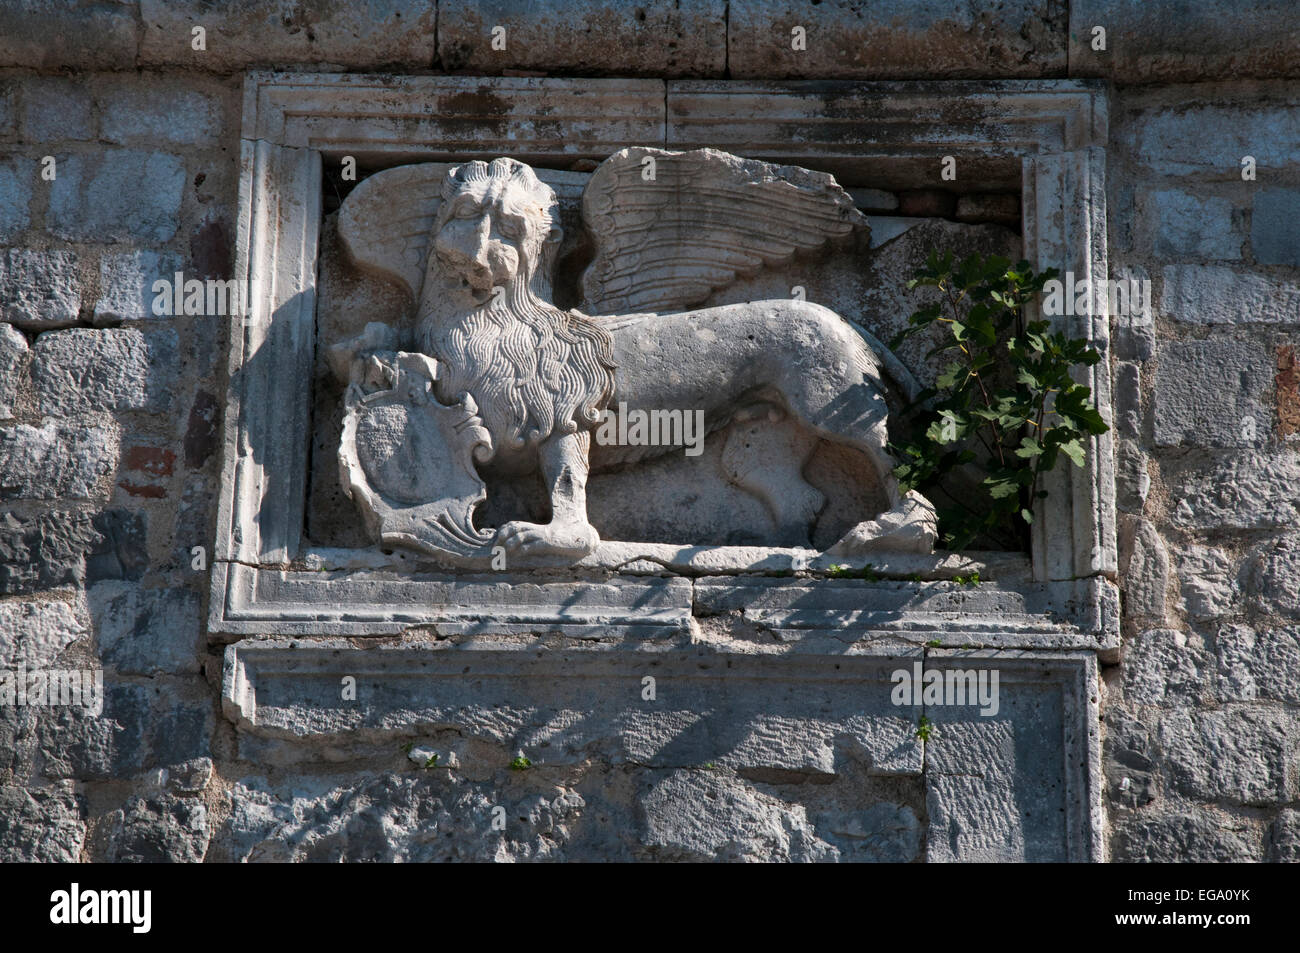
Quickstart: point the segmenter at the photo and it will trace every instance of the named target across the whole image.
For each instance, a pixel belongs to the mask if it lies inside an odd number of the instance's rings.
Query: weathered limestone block
[[[25,336],[10,324],[0,324],[0,419],[12,418],[14,410],[14,406],[29,354],[29,348]]]
[[[1261,860],[1261,833],[1249,822],[1224,812],[1202,809],[1192,813],[1180,814],[1165,814],[1149,810],[1137,814],[1119,825],[1115,835],[1115,860],[1121,862],[1205,863],[1250,862]]]
[[[52,70],[64,67],[111,70],[134,66],[138,49],[138,13],[135,3],[112,0],[74,0],[53,4],[38,0],[13,0],[0,5],[0,65]]]
[[[1173,319],[1192,324],[1225,325],[1260,324],[1300,324],[1300,284],[1238,268],[1216,265],[1169,265],[1162,270],[1163,288],[1160,298],[1160,311]]]
[[[1166,629],[1145,631],[1131,642],[1123,660],[1124,698],[1126,702],[1139,705],[1197,704],[1206,693],[1206,686],[1212,667],[1205,654],[1192,644],[1184,632]]]
[[[1236,102],[1188,103],[1185,96],[1161,92],[1149,102],[1138,101],[1128,120],[1116,132],[1116,144],[1141,165],[1143,171],[1165,176],[1191,175],[1240,184],[1243,156],[1255,158],[1258,168],[1282,169],[1300,162],[1293,143],[1300,141],[1300,108],[1286,100],[1244,99]]]
[[[1248,582],[1251,600],[1266,612],[1289,618],[1300,618],[1300,540],[1293,536],[1286,536],[1271,545],[1263,545],[1252,557]]]
[[[1253,806],[1265,806],[1294,800],[1300,792],[1300,782],[1295,769],[1297,750],[1295,715],[1287,712],[1235,708],[1204,711],[1173,710],[1163,715],[1158,733],[1166,761],[1166,771],[1177,791],[1199,800]]]
[[[1268,405],[1275,369],[1275,356],[1265,345],[1225,334],[1201,341],[1168,344],[1160,350],[1153,403],[1154,439],[1156,446],[1239,447],[1260,447],[1269,442],[1273,429],[1273,413]]]
[[[91,587],[87,594],[103,663],[120,673],[145,675],[194,673],[199,671],[201,644],[199,632],[200,602],[196,594],[186,589],[144,589],[130,583],[107,581]]]
[[[1112,808],[1133,809],[1144,807],[1160,797],[1162,782],[1158,775],[1157,761],[1159,757],[1155,747],[1152,726],[1144,719],[1136,716],[1118,702],[1106,705],[1106,731],[1104,765],[1109,803]]]
[[[40,427],[22,424],[0,430],[0,499],[101,499],[108,493],[107,480],[116,471],[119,449],[119,435],[115,425],[86,426],[47,419]]]
[[[726,5],[720,0],[651,0],[633,5],[591,0],[533,0],[527,4],[508,0],[486,0],[473,4],[440,4],[438,24],[438,57],[443,68],[491,75],[510,70],[594,72],[628,76],[722,77],[727,59]]]
[[[1299,76],[1295,53],[1300,37],[1294,6],[1286,0],[1242,0],[1231,5],[1197,4],[1190,6],[1170,0],[1146,0],[1137,4],[1126,0],[1071,0],[1069,14],[1069,68],[1071,76],[1108,78],[1121,83],[1197,82],[1213,78],[1236,79]],[[1105,50],[1093,50],[1094,27],[1105,28]]]
[[[262,0],[245,0],[216,7],[199,0],[141,0],[139,5],[143,26],[138,65],[173,67],[229,73],[252,67],[270,67],[293,63],[334,64],[359,71],[392,65],[405,69],[429,69],[435,64],[435,0],[394,0],[381,4],[359,5],[349,0],[315,0],[289,8]],[[205,28],[206,50],[192,49],[193,28]]]
[[[1255,260],[1262,264],[1300,266],[1300,191],[1292,189],[1262,189],[1254,194],[1251,224],[1251,248]]]
[[[166,143],[191,146],[212,146],[220,143],[223,137],[223,89],[210,80],[199,84],[188,78],[176,82],[164,74],[144,74],[139,77],[115,77],[96,84],[95,92],[101,140],[117,145],[153,148]]]
[[[85,810],[82,800],[68,788],[34,789],[6,786],[0,788],[0,863],[73,863],[79,860],[85,836]]]
[[[33,517],[21,517],[13,513],[0,514],[0,595],[24,594],[40,590],[80,584],[86,577],[84,554],[102,540],[88,515],[56,511]]]
[[[1146,242],[1156,256],[1167,259],[1194,258],[1225,260],[1241,259],[1244,237],[1238,228],[1245,215],[1236,210],[1233,202],[1225,197],[1197,194],[1179,189],[1154,191],[1143,197]]]
[[[57,179],[52,183],[47,221],[50,232],[63,239],[91,242],[136,242],[159,243],[171,240],[177,229],[182,198],[187,179],[185,168],[180,158],[165,153],[109,148],[94,153],[73,155],[59,162]]]
[[[1059,0],[1015,0],[1009,3],[978,1],[961,5],[894,0],[867,5],[845,0],[829,0],[813,5],[787,0],[731,0],[728,11],[728,67],[735,78],[872,78],[1065,76],[1067,5]],[[804,27],[803,44],[792,30]]]
[[[1189,618],[1195,622],[1203,622],[1231,614],[1236,610],[1240,589],[1236,579],[1237,574],[1234,562],[1221,550],[1208,546],[1188,545],[1177,553],[1177,577],[1181,586],[1183,603]]]
[[[1271,828],[1269,836],[1269,861],[1281,863],[1300,863],[1300,810],[1286,809],[1279,813]]]
[[[0,605],[0,670],[12,669],[21,663],[30,668],[51,667],[58,656],[68,645],[89,634],[89,629],[69,604],[62,602],[25,602],[3,601]]]
[[[30,206],[37,169],[36,162],[17,156],[0,159],[0,241],[15,242],[31,223]]]
[[[201,863],[206,854],[211,833],[206,805],[200,799],[160,793],[147,797],[134,797],[111,818],[112,828],[109,834],[108,861],[115,863]]]
[[[1218,659],[1218,696],[1225,701],[1252,701],[1265,699],[1279,701],[1292,705],[1300,704],[1300,628],[1295,627],[1257,630],[1246,625],[1227,625],[1219,630],[1216,640]]]
[[[1247,450],[1224,457],[1188,477],[1174,512],[1174,521],[1182,525],[1207,529],[1219,528],[1242,529],[1292,528],[1300,524],[1300,461],[1293,451],[1270,453]]]
[[[119,780],[133,778],[148,766],[148,740],[151,727],[155,727],[150,709],[151,689],[136,685],[113,684],[105,680],[102,712],[96,715],[83,707],[67,706],[49,709],[41,713],[37,734],[37,749],[42,760],[44,773],[51,778],[85,780]]]
[[[818,837],[802,806],[760,793],[734,778],[714,772],[678,770],[653,779],[638,801],[645,817],[642,841],[654,859],[677,861],[820,861],[835,858],[839,852]]]
[[[135,328],[109,329],[74,328],[41,334],[33,345],[31,370],[35,405],[42,414],[68,417],[95,411],[121,412],[134,410],[159,413],[170,408],[180,363],[176,330],[165,327],[142,331]]]
[[[1166,613],[1166,593],[1169,571],[1169,557],[1160,534],[1148,520],[1125,520],[1120,522],[1119,545],[1119,561],[1122,591],[1127,615],[1157,621],[1164,620]]]
[[[88,83],[60,77],[33,77],[23,82],[23,135],[26,142],[37,145],[66,140],[89,140],[94,136],[95,120],[91,88]]]
[[[22,328],[41,329],[66,325],[76,322],[81,305],[76,255],[68,251],[44,251],[9,248],[0,253],[0,318]]]
[[[95,301],[93,316],[95,323],[138,320],[154,316],[153,304],[156,296],[152,288],[154,282],[163,278],[173,283],[176,272],[181,271],[181,259],[178,255],[145,250],[136,250],[122,253],[105,253],[100,259],[99,276],[99,298]]]

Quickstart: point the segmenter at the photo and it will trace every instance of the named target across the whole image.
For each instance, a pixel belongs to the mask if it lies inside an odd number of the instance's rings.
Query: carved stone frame
[[[398,77],[254,72],[245,83],[235,277],[250,282],[249,313],[231,327],[223,463],[208,628],[214,640],[393,635],[417,626],[443,633],[553,632],[569,636],[683,636],[699,599],[760,603],[783,620],[776,627],[812,639],[836,627],[837,584],[744,577],[708,581],[664,575],[662,566],[634,567],[617,584],[588,575],[530,586],[527,594],[501,598],[500,587],[471,579],[401,577],[401,556],[306,548],[302,539],[309,459],[322,163],[353,155],[362,167],[509,155],[540,164],[599,159],[624,146],[708,147],[835,172],[878,162],[882,168],[932,164],[949,155],[974,176],[1020,173],[1026,258],[1089,282],[1107,277],[1105,171],[1107,104],[1104,86],[1084,81],[914,82],[748,82],[436,76]],[[1074,740],[1062,748],[1073,766],[1069,858],[1099,860],[1102,852],[1096,654],[1119,646],[1112,445],[1109,433],[1092,441],[1084,469],[1058,469],[1037,512],[1031,559],[987,562],[994,585],[955,594],[904,582],[855,588],[851,627],[882,633],[881,653],[898,654],[900,631],[954,648],[971,643],[1005,659],[1054,650],[1053,664],[1078,676],[1070,694]],[[1109,316],[1103,312],[1059,319],[1101,351],[1104,359],[1085,375],[1104,419],[1110,420]],[[254,691],[232,644],[227,651],[226,708],[250,725]],[[894,575],[942,579],[973,563],[942,556],[885,563]],[[821,587],[814,611],[798,593]]]
[[[314,571],[367,563],[302,549],[314,350],[315,267],[320,219],[321,162],[352,154],[363,165],[512,154],[537,162],[602,157],[628,144],[687,149],[708,146],[822,169],[881,160],[957,157],[959,168],[1010,159],[1021,163],[1025,246],[1030,260],[1088,280],[1106,275],[1104,170],[1107,112],[1102,87],[1079,81],[961,83],[753,82],[430,77],[401,78],[257,72],[246,78],[235,276],[251,282],[249,315],[232,329],[224,442],[223,484],[217,523],[210,631],[240,634],[276,629],[278,622],[310,624],[310,579],[294,579],[292,566]],[[1036,520],[1030,578],[1055,590],[1057,608],[1071,616],[1108,617],[1104,582],[1116,569],[1112,447],[1109,433],[1093,440],[1084,469],[1059,468]],[[1085,376],[1104,418],[1110,419],[1108,314],[1064,318],[1104,356]],[[1087,647],[1114,648],[1112,631],[1102,631]],[[349,629],[331,626],[334,634],[368,634],[362,622]]]

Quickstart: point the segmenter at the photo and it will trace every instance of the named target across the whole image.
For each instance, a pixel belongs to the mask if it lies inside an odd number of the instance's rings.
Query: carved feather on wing
[[[422,163],[396,167],[369,176],[350,193],[340,209],[338,227],[343,246],[357,266],[400,284],[417,301],[420,294],[433,226],[439,204],[443,177],[453,165],[448,163]]]
[[[870,230],[865,216],[855,208],[852,199],[829,174],[746,159],[709,149],[681,152],[639,147],[620,150],[595,170],[583,196],[583,218],[597,245],[596,254],[582,278],[583,311],[598,315],[682,311],[698,304],[739,277],[753,277],[761,268],[788,264],[797,253],[808,253],[849,239],[856,230]],[[647,158],[653,159],[653,178],[646,174]]]

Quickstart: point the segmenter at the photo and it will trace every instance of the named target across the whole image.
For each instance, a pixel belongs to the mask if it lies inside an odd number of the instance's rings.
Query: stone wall
[[[149,286],[160,276],[230,277],[237,216],[242,72],[247,69],[698,78],[964,79],[1096,77],[1113,82],[1106,163],[1111,275],[1151,279],[1153,320],[1117,320],[1112,369],[1124,648],[1102,670],[1106,835],[1112,860],[1300,860],[1300,188],[1300,23],[1289,0],[1217,5],[1086,0],[964,4],[958,17],[937,4],[754,0],[616,3],[311,2],[292,6],[244,0],[218,16],[206,2],[0,2],[0,667],[104,668],[108,715],[0,705],[0,860],[493,859],[672,858],[912,860],[924,856],[925,795],[912,780],[843,771],[827,789],[770,773],[680,772],[651,783],[626,766],[596,762],[584,775],[510,771],[512,754],[449,731],[430,750],[328,751],[302,764],[284,747],[241,748],[219,702],[223,646],[210,646],[204,624],[218,483],[227,327],[219,318],[153,316]],[[508,837],[463,819],[489,803],[502,803],[523,825]],[[892,814],[862,819],[850,807],[865,797],[886,798]],[[695,818],[671,806],[692,801],[722,806]],[[489,30],[506,26],[507,50],[491,50]],[[806,26],[807,50],[790,50],[791,30]],[[1092,49],[1093,26],[1106,28],[1107,50]],[[206,29],[206,51],[192,50],[193,27]],[[1242,180],[1244,156],[1255,158],[1255,179]]]

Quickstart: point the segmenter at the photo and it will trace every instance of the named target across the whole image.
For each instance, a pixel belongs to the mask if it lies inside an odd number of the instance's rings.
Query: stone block
[[[227,73],[254,67],[328,63],[358,71],[394,65],[403,70],[429,69],[434,65],[436,5],[432,0],[390,0],[381,4],[358,5],[347,0],[323,0],[290,8],[259,2],[245,2],[215,8],[203,0],[141,0],[139,5],[142,22],[139,65],[173,67]],[[192,49],[193,28],[204,27],[206,50]]]
[[[1228,625],[1220,628],[1216,641],[1218,660],[1218,696],[1225,701],[1275,700],[1291,705],[1300,704],[1300,627],[1257,630],[1245,625]]]
[[[0,514],[0,595],[14,595],[67,586],[80,585],[85,579],[85,552],[102,542],[102,538],[92,525],[92,518],[85,514],[56,511],[28,517],[10,513]]]
[[[485,0],[474,4],[443,4],[438,11],[438,54],[442,68],[491,75],[507,70],[551,72],[592,72],[626,76],[687,77],[721,77],[725,71],[727,54],[726,5],[718,0],[650,0],[634,4],[612,4],[599,0],[539,0],[526,4],[502,0]]]
[[[147,547],[147,532],[145,516],[141,512],[124,509],[106,509],[94,515],[93,524],[101,539],[87,551],[85,563],[85,580],[88,585],[103,580],[138,580],[149,566],[150,559]]]
[[[1300,863],[1300,811],[1292,809],[1283,809],[1275,819],[1269,833],[1269,853],[1268,860],[1278,863]]]
[[[0,787],[0,863],[74,863],[79,861],[86,831],[84,804],[70,789],[59,787],[52,789],[24,789],[13,786]]]
[[[132,778],[145,768],[148,758],[148,732],[155,723],[150,712],[149,689],[135,685],[113,684],[105,680],[103,711],[97,716],[79,707],[50,708],[42,713],[37,732],[37,745],[47,777],[81,780],[122,780]]]
[[[108,581],[90,587],[87,594],[103,663],[119,673],[145,675],[197,673],[199,669],[201,605],[196,594],[186,589],[145,589],[131,583]]]
[[[0,160],[0,242],[14,242],[22,232],[28,228],[31,222],[29,205],[37,175],[36,162],[20,157],[11,157]]]
[[[1069,63],[1071,76],[1108,78],[1122,84],[1201,82],[1216,80],[1298,76],[1294,53],[1300,37],[1292,5],[1286,0],[1243,0],[1230,6],[1149,0],[1137,4],[1128,0],[1071,0],[1069,22]],[[1105,28],[1105,50],[1093,49],[1094,27]]]
[[[0,324],[0,419],[11,418],[14,414],[14,405],[18,395],[20,382],[24,379],[29,350],[25,336],[10,324]]]
[[[1120,568],[1121,588],[1126,615],[1153,620],[1164,620],[1166,613],[1166,591],[1169,574],[1169,557],[1162,538],[1152,523],[1146,520],[1126,518],[1120,521],[1118,564]]]
[[[181,271],[181,261],[178,255],[145,250],[136,250],[122,253],[107,253],[100,258],[99,297],[95,303],[93,316],[96,323],[137,320],[154,316],[153,303],[156,296],[152,288],[154,282],[163,279],[173,283],[176,272]]]
[[[1262,189],[1254,195],[1251,225],[1251,248],[1255,261],[1262,264],[1300,266],[1300,191],[1284,189]]]
[[[1122,668],[1124,677],[1124,698],[1126,702],[1142,705],[1196,704],[1204,692],[1211,666],[1204,653],[1189,642],[1185,633],[1167,628],[1144,632],[1131,642],[1125,654]]]
[[[20,663],[29,668],[51,667],[58,656],[67,646],[89,634],[89,630],[71,606],[63,602],[24,602],[0,601],[0,670],[15,668]]]
[[[71,0],[54,4],[33,0],[13,0],[0,6],[0,65],[48,70],[68,67],[89,70],[115,70],[136,64],[139,31],[136,4],[105,0]]]
[[[1252,557],[1248,578],[1248,590],[1252,604],[1270,614],[1300,620],[1300,538],[1288,536],[1280,539],[1273,544],[1264,544]]]
[[[211,146],[220,143],[224,130],[222,104],[207,86],[196,88],[192,82],[182,82],[156,74],[111,80],[97,87],[96,94],[100,117],[100,139],[116,145],[137,145],[148,148],[163,143],[191,146]]]
[[[1223,802],[1245,806],[1268,806],[1295,800],[1299,792],[1295,767],[1297,748],[1294,715],[1282,712],[1237,708],[1220,710],[1196,711],[1177,710],[1168,712],[1160,722],[1159,737],[1166,761],[1166,771],[1175,789],[1189,797],[1206,802]]]
[[[21,328],[42,329],[72,324],[77,320],[81,304],[76,255],[69,251],[9,248],[0,253],[0,318]]]
[[[1258,168],[1283,169],[1300,161],[1293,144],[1300,140],[1300,108],[1288,101],[1269,102],[1256,99],[1252,101],[1206,103],[1179,101],[1172,105],[1162,102],[1136,105],[1127,122],[1117,130],[1116,145],[1127,152],[1144,168],[1161,175],[1176,176],[1194,175],[1239,183],[1243,157],[1253,156]]]
[[[33,346],[31,367],[34,401],[40,413],[56,416],[69,416],[98,411],[112,412],[139,411],[158,413],[170,408],[180,362],[177,335],[172,328],[153,328],[145,332],[135,328],[105,329],[73,328],[40,335]]]
[[[1167,814],[1145,811],[1125,820],[1118,825],[1115,835],[1115,860],[1120,862],[1173,863],[1240,863],[1255,862],[1261,859],[1261,836],[1248,821],[1219,811],[1201,810],[1194,813]]]
[[[112,863],[201,863],[206,853],[211,834],[206,806],[201,799],[160,794],[148,797],[133,797],[112,819],[107,860]]]
[[[1175,493],[1174,523],[1204,529],[1247,529],[1292,528],[1300,524],[1300,461],[1292,450],[1269,453],[1247,450],[1210,461],[1208,465],[1186,479],[1180,493]]]
[[[1014,0],[1005,4],[983,0],[961,5],[894,0],[866,5],[847,0],[826,0],[813,6],[795,0],[732,0],[728,7],[728,68],[735,78],[914,78],[1063,76],[1066,72],[1066,43],[1067,5],[1059,0]],[[803,43],[796,30],[803,26]]]
[[[1160,309],[1166,316],[1191,324],[1227,325],[1264,324],[1300,324],[1300,283],[1229,267],[1214,265],[1170,265],[1163,269]]]
[[[1220,549],[1189,544],[1177,554],[1178,571],[1177,576],[1181,586],[1183,603],[1189,618],[1195,622],[1203,622],[1235,613],[1240,590],[1236,578],[1237,574],[1234,562]]]
[[[1226,198],[1193,194],[1182,190],[1156,190],[1145,196],[1145,222],[1148,242],[1155,256],[1168,259],[1197,258],[1224,260],[1236,260],[1242,257],[1243,236],[1236,229],[1234,219],[1244,217],[1236,213],[1232,202]]]
[[[954,216],[958,221],[972,223],[992,222],[1010,227],[1018,227],[1021,223],[1021,209],[1019,197],[1013,194],[997,193],[976,193],[958,197]]]
[[[47,220],[49,229],[56,236],[73,241],[162,243],[171,239],[177,230],[181,202],[187,178],[184,166],[179,158],[171,154],[113,148],[94,154],[77,154],[59,162],[57,178],[52,186]]]
[[[39,148],[69,140],[82,141],[94,138],[94,123],[92,95],[86,83],[59,77],[34,77],[23,84],[23,136],[27,144]]]
[[[1267,402],[1274,383],[1275,357],[1263,344],[1228,336],[1217,336],[1205,340],[1170,344],[1160,350],[1153,405],[1153,435],[1156,446],[1188,446],[1218,448],[1263,446],[1269,441],[1273,428],[1273,413]]]
[[[107,494],[109,477],[114,473],[118,462],[119,438],[116,428],[108,426],[86,426],[46,419],[40,428],[23,424],[0,429],[0,499],[52,500],[57,499],[101,499]]]

